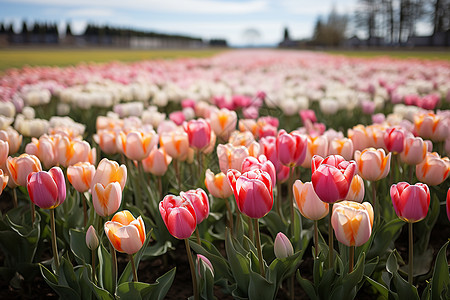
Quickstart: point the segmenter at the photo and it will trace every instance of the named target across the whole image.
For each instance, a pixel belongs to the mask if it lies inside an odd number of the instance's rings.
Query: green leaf
[[[89,285],[96,298],[102,300],[114,300],[114,297],[106,290],[98,286],[89,279],[88,271],[87,267],[82,273],[81,277],[82,281],[85,285]]]
[[[297,270],[297,274],[296,276],[297,280],[307,295],[308,295],[309,299],[318,300],[319,298],[312,283],[308,280],[301,277],[300,272],[301,271]]]
[[[147,234],[146,238],[143,245],[139,251],[135,254],[134,253],[134,258],[136,270],[137,270],[141,259],[151,239],[151,235],[153,230],[152,228]],[[133,273],[132,272],[132,265],[130,260],[125,268],[120,277],[118,281],[118,285],[122,284],[120,283],[128,282],[132,280]]]
[[[233,244],[229,228],[226,232],[225,246],[227,255],[232,273],[234,277],[238,287],[243,293],[247,293],[249,284],[250,269],[249,260],[245,256],[238,252],[236,250]]]
[[[432,279],[431,284],[431,300],[445,299],[445,292],[450,290],[450,278],[447,259],[446,256],[446,252],[449,242],[446,242],[439,251],[436,260]]]
[[[69,230],[70,242],[70,247],[72,252],[75,256],[76,257],[78,262],[81,263],[91,264],[91,250],[87,247],[86,242],[86,232],[79,230],[75,229],[71,229]]]
[[[274,211],[272,209],[265,217],[260,219],[262,224],[264,224],[269,231],[272,236],[272,237],[276,237],[276,235],[280,232],[287,233],[288,227],[282,220],[278,214]]]
[[[63,299],[75,300],[80,299],[80,295],[74,290],[71,287],[59,284],[58,281],[57,277],[44,266],[40,264],[41,273],[44,279],[49,286]]]
[[[60,266],[59,271],[59,284],[71,287],[77,294],[80,294],[80,287],[72,265],[65,257],[62,257]]]
[[[268,299],[266,300],[274,299],[275,296],[276,286],[273,282],[269,282],[263,277],[258,273],[251,271],[250,274],[250,280],[248,289],[248,293],[249,299],[259,299],[263,300]]]
[[[401,227],[406,223],[399,219],[395,219],[383,225],[377,230],[373,233],[374,235],[372,245],[370,249],[367,254],[367,257],[370,259],[378,256],[382,257],[386,252],[389,246],[398,236],[400,232]]]
[[[100,287],[105,289],[111,293],[112,294],[114,294],[114,281],[112,273],[112,258],[111,254],[107,251],[103,245],[101,243],[98,249],[98,256],[100,271],[99,269],[99,274],[98,278]]]
[[[402,299],[407,299],[411,300],[415,299],[419,299],[418,293],[416,288],[403,279],[398,273],[398,267],[396,255],[397,255],[397,251],[395,249],[389,256],[386,265],[386,270],[393,275],[393,283],[399,298]],[[394,293],[396,291],[390,291]]]
[[[388,299],[389,294],[389,290],[383,285],[376,281],[365,275],[364,276],[364,277],[367,281],[368,282],[377,290],[384,299]]]

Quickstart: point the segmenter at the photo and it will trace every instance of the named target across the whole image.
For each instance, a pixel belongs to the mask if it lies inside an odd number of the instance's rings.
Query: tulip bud
[[[99,241],[95,228],[91,225],[88,229],[86,233],[86,244],[89,249],[93,251],[94,250],[99,246]]]
[[[287,257],[292,256],[294,253],[293,247],[286,235],[281,232],[279,232],[276,237],[275,239],[274,246],[274,250],[275,256],[279,259],[283,259]]]
[[[201,268],[200,270],[200,265],[201,263],[206,271],[206,269],[209,270],[211,273],[213,277],[214,275],[214,270],[213,266],[209,260],[209,259],[202,255],[198,254],[197,255],[197,272],[200,278],[202,277]]]

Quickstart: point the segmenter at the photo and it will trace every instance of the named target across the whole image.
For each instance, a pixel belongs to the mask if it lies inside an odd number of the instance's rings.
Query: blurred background
[[[0,0],[0,47],[38,47],[42,46],[75,48],[106,47],[145,49],[189,48],[194,49],[212,47],[269,47],[323,49],[332,48],[355,49],[378,48],[414,48],[448,47],[450,43],[450,0],[342,0],[338,1],[324,0],[280,0],[276,1],[262,0],[181,0],[151,1],[137,0],[120,1],[100,0],[93,1],[85,0]]]

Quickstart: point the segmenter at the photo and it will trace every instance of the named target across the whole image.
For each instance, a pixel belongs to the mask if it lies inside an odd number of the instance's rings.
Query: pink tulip
[[[186,120],[185,117],[184,113],[181,111],[176,111],[169,114],[169,119],[175,123],[177,125],[182,125],[185,120]]]
[[[241,171],[242,163],[246,157],[250,156],[248,150],[245,146],[234,146],[229,143],[224,145],[220,143],[217,147],[217,154],[220,168],[221,172],[226,173],[230,169],[235,169]]]
[[[47,172],[43,171],[29,173],[28,178],[27,189],[31,200],[34,204],[44,209],[51,209],[55,208],[64,202],[66,195],[66,188],[64,176],[62,170],[58,167],[54,167]]]
[[[106,154],[114,154],[118,152],[118,151],[116,143],[116,132],[109,130],[104,129],[102,130],[98,130],[96,134],[93,137],[94,141],[98,144],[102,152]]]
[[[279,232],[276,237],[274,243],[274,253],[276,257],[276,258],[281,259],[291,256],[294,254],[294,250],[292,245],[286,235],[281,232]]]
[[[189,142],[189,146],[199,150],[204,148],[209,145],[210,140],[211,136],[211,126],[206,120],[202,119],[198,119],[196,120],[192,120],[184,124],[184,128],[188,136]]]
[[[37,156],[43,164],[45,168],[50,168],[58,164],[58,159],[57,155],[56,148],[57,139],[53,136],[49,136],[45,134],[38,139],[32,137],[32,142],[26,145],[25,152],[33,155]]]
[[[187,133],[183,131],[178,130],[174,130],[169,132],[164,132],[160,134],[160,147],[164,148],[168,155],[177,160],[182,161],[186,160],[188,158],[189,146],[189,141]]]
[[[421,137],[425,139],[430,139],[434,141],[443,141],[448,135],[449,129],[449,125],[442,117],[437,115],[433,113],[425,113],[427,114],[422,114],[414,116],[414,125],[415,125],[414,129],[417,134]]]
[[[200,265],[202,264],[204,268],[210,271],[213,276],[214,276],[214,269],[212,264],[209,260],[209,259],[202,255],[198,254],[197,255],[197,273],[200,279],[203,275],[200,270]]]
[[[312,170],[312,176],[311,178],[314,190],[319,198],[324,202],[331,203],[344,199],[348,193],[350,185],[356,170],[356,163],[353,161],[345,161],[343,157],[338,155],[331,155],[324,159],[319,156],[313,156],[311,168]]]
[[[387,151],[395,153],[400,153],[403,151],[404,147],[405,132],[401,129],[399,129],[394,127],[392,128],[387,129],[384,135],[384,142],[386,146]]]
[[[275,168],[272,162],[268,160],[267,159],[265,155],[261,155],[257,158],[250,156],[244,159],[244,160],[242,164],[242,173],[253,170],[257,169],[261,169],[261,170],[266,172],[270,175],[272,182],[272,187],[274,187],[276,183],[276,173]]]
[[[411,185],[406,182],[401,182],[397,184],[393,184],[390,189],[390,193],[393,205],[396,213],[399,218],[406,222],[414,223],[419,221],[425,218],[427,214],[430,203],[430,194],[429,189],[427,185],[422,183],[416,183],[415,185]]]
[[[308,109],[304,110],[300,110],[300,112],[299,113],[302,120],[302,123],[305,124],[307,119],[308,120],[312,122],[312,123],[316,123],[317,121],[317,119],[314,110]]]
[[[293,194],[298,208],[301,214],[305,217],[311,220],[319,220],[323,218],[327,215],[329,211],[329,207],[328,203],[321,201],[315,192],[311,182],[302,183],[300,180],[296,180],[293,186]]]
[[[373,223],[373,209],[371,204],[367,202],[362,203],[362,204],[351,201],[343,201],[337,203],[334,205],[331,220],[332,226],[335,232],[337,240],[347,246],[360,246],[367,242],[371,236]]]
[[[261,147],[261,153],[265,155],[274,165],[277,173],[277,182],[282,183],[288,179],[290,170],[287,166],[283,165],[279,160],[277,151],[276,146],[276,138],[271,136],[262,138],[261,138],[259,142]]]
[[[272,185],[270,175],[264,171],[256,169],[256,170],[249,171],[242,174],[236,170],[230,170],[226,173],[236,199],[237,205],[240,211],[251,218],[255,219],[264,217],[271,209],[273,205],[273,200]]]
[[[3,191],[8,183],[9,179],[9,177],[1,168],[0,171],[0,196]]]
[[[305,159],[307,148],[307,141],[306,137],[296,132],[295,131],[289,134],[284,130],[280,130],[280,131],[277,137],[276,145],[279,161],[284,165],[292,168],[293,167],[301,165]]]
[[[167,228],[171,235],[178,239],[185,239],[190,237],[194,231],[197,223],[196,218],[195,210],[193,206],[190,201],[184,198],[177,196],[171,195],[167,195],[159,204],[159,210],[162,218]]]
[[[446,202],[446,206],[447,216],[450,222],[450,187],[447,193]]]
[[[352,140],[354,150],[360,150],[360,151],[371,146],[371,141],[369,137],[365,127],[364,126],[359,124],[351,129],[348,130],[348,138]]]
[[[3,166],[5,163],[8,157],[9,151],[9,146],[8,142],[1,140],[0,141],[0,166]]]
[[[209,202],[208,197],[204,190],[200,188],[195,189],[197,190],[190,190],[186,192],[180,192],[180,196],[181,198],[189,200],[193,206],[195,211],[196,216],[197,224],[199,224],[205,219],[208,217],[210,209],[209,208]]]

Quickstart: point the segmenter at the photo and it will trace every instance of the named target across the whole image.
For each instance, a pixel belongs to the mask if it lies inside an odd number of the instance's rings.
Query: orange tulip
[[[235,130],[237,121],[237,115],[235,111],[231,111],[225,108],[218,110],[214,110],[210,115],[210,120],[211,128],[215,133],[219,137],[224,140],[227,141],[231,133]]]
[[[105,223],[104,228],[106,234],[109,240],[115,249],[120,252],[129,254],[133,254],[139,251],[143,245],[146,237],[145,234],[145,225],[140,215],[136,220],[134,217],[128,210],[124,210],[115,214],[112,219],[112,220]]]
[[[299,180],[296,180],[293,186],[293,190],[294,198],[296,202],[298,209],[303,216],[311,220],[319,220],[323,218],[328,214],[329,210],[329,204],[323,201],[319,198],[315,192],[311,182],[306,182],[304,183]]]
[[[157,146],[154,146],[150,153],[147,157],[142,160],[142,164],[145,172],[149,172],[157,176],[163,176],[168,169],[168,165],[171,163],[172,159],[166,152],[163,148],[157,148]]]
[[[107,154],[113,154],[117,153],[116,138],[116,134],[114,131],[110,130],[99,130],[93,137],[95,142],[97,143],[102,151]]]
[[[189,146],[189,141],[187,133],[179,130],[168,132],[163,132],[160,136],[160,146],[164,148],[167,153],[174,159],[182,161],[186,160],[188,158]]]
[[[363,179],[371,181],[376,181],[386,177],[389,172],[390,168],[391,152],[386,156],[384,149],[367,148],[361,152],[357,150],[355,153],[355,160],[357,164],[358,173]]]
[[[423,182],[431,186],[438,185],[445,181],[449,175],[450,171],[450,161],[448,157],[441,158],[437,152],[432,153],[428,152],[426,156],[424,161],[416,166],[416,175],[419,181]]]
[[[120,186],[121,190],[123,190],[127,179],[127,169],[125,165],[120,165],[116,162],[105,158],[100,161],[91,184],[91,188],[98,183],[102,184],[104,187],[113,182],[118,182]]]
[[[9,176],[8,175],[4,173],[2,169],[0,169],[0,196],[1,194],[5,188],[8,182],[9,178]]]
[[[0,141],[0,166],[3,166],[5,163],[8,157],[9,151],[9,146],[8,142],[1,140]]]
[[[95,163],[96,157],[96,149],[94,148],[91,149],[90,145],[86,141],[76,140],[70,140],[67,136],[63,136],[58,142],[56,146],[57,148],[57,154],[59,162],[62,166],[67,167],[75,164],[79,162],[86,162]]]
[[[91,183],[95,173],[95,166],[87,162],[80,162],[68,167],[67,172],[67,177],[69,181],[76,190],[81,193],[88,191],[91,186]]]
[[[24,153],[18,157],[8,157],[7,162],[7,167],[10,175],[15,184],[21,186],[27,186],[27,179],[28,175],[32,172],[37,172],[42,171],[41,164],[39,160],[36,156]]]
[[[17,153],[22,143],[22,135],[20,135],[17,131],[10,127],[9,127],[5,130],[0,130],[0,140],[7,141],[9,145],[9,155],[11,155]]]
[[[100,183],[96,183],[91,190],[92,196],[92,200],[94,208],[97,214],[104,217],[110,216],[118,210],[120,206],[122,198],[122,192],[120,184],[116,181],[110,183],[105,186]]]
[[[348,246],[359,246],[365,243],[369,240],[372,231],[373,219],[373,209],[371,204],[367,202],[361,204],[353,201],[343,201],[337,203],[334,205],[331,220],[332,226],[335,232],[338,241]]]
[[[206,171],[205,178],[205,185],[206,187],[213,197],[220,198],[224,199],[230,197],[233,193],[229,184],[228,180],[226,176],[223,172],[221,172],[215,175],[214,174],[211,170],[207,169]]]

